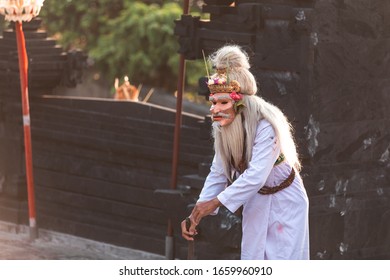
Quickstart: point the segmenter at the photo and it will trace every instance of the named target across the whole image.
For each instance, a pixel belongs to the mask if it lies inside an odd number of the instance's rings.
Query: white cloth
[[[222,204],[233,213],[242,205],[244,206],[242,223],[243,233],[241,248],[241,259],[309,259],[308,198],[301,178],[297,172],[293,183],[287,188],[270,195],[262,195],[257,193],[264,185],[272,187],[280,184],[288,177],[291,171],[291,167],[288,163],[284,162],[275,166],[274,165],[280,153],[280,148],[272,126],[267,120],[261,120],[258,125],[252,153],[252,158],[246,170],[227,188],[227,179],[223,172],[223,165],[218,155],[214,156],[213,162],[198,201],[207,201],[217,197]]]

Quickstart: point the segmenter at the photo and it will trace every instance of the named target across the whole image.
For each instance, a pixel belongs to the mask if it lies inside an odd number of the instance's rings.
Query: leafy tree
[[[111,81],[116,77],[129,76],[131,81],[137,83],[142,83],[171,90],[175,89],[178,75],[178,42],[173,33],[174,25],[174,20],[179,18],[182,13],[182,8],[177,1],[94,0],[84,1],[65,0],[61,1],[45,1],[41,14],[46,28],[51,35],[55,36],[65,49],[82,48],[95,62],[97,68],[105,78]],[[195,85],[198,77],[204,74],[204,68],[201,62],[190,62],[187,69],[187,77],[191,77],[190,84]]]
[[[101,34],[107,32],[105,27],[110,19],[117,17],[123,9],[124,0],[97,0],[81,1],[65,0],[63,1],[45,1],[44,6],[41,11],[40,15],[43,19],[47,30],[58,38],[63,46],[68,49],[75,48],[81,48],[87,51],[96,44]]]

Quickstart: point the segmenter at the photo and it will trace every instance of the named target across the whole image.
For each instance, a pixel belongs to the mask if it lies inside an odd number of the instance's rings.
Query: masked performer
[[[308,198],[299,172],[301,167],[292,133],[292,127],[281,110],[256,95],[257,89],[255,78],[249,70],[250,66],[247,54],[239,46],[224,46],[211,56],[211,61],[217,72],[208,79],[213,125],[214,148],[215,152],[211,168],[197,202],[190,216],[191,226],[188,231],[184,220],[181,225],[183,238],[193,241],[193,236],[197,234],[196,227],[204,216],[217,214],[219,207],[223,205],[233,213],[242,208],[242,228],[241,259],[309,259]]]

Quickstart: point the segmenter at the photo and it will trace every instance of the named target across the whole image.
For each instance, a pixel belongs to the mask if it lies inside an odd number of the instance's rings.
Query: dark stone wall
[[[390,116],[388,109],[390,104],[389,85],[389,30],[390,5],[385,1],[316,1],[313,14],[312,33],[317,39],[314,46],[310,113],[306,131],[307,147],[310,161],[308,165],[306,183],[311,196],[312,214],[312,253],[314,258],[346,258],[357,259],[390,258],[389,240],[390,186],[389,170],[390,134],[389,132]],[[327,241],[322,237],[317,239],[317,235],[339,233]],[[327,219],[322,213],[329,213]],[[320,215],[325,218],[317,219]]]

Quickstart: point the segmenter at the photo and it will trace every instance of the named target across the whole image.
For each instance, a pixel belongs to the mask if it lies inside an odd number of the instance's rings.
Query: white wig
[[[249,95],[253,95],[256,94],[257,90],[256,80],[249,70],[250,68],[249,59],[247,53],[242,50],[239,46],[232,45],[228,45],[217,50],[210,58],[212,65],[218,69],[227,69],[227,75],[230,80],[235,80],[239,82],[241,89],[241,93]]]

